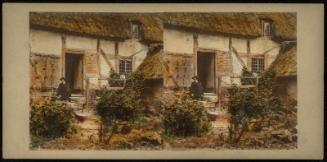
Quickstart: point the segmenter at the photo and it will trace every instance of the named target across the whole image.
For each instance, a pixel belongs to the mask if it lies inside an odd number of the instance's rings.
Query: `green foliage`
[[[30,132],[32,136],[41,137],[51,138],[60,137],[65,135],[69,133],[73,133],[77,131],[76,130],[73,123],[75,119],[73,109],[65,104],[61,104],[56,102],[49,102],[51,103],[41,106],[32,106],[30,116]]]
[[[134,98],[132,95],[128,95],[122,90],[107,90],[102,93],[102,94],[99,101],[96,107],[97,113],[101,118],[101,119],[107,121],[105,122],[110,122],[115,120],[126,121],[134,121],[139,116],[142,111],[141,106],[141,104],[131,99]]]
[[[109,73],[109,77],[110,76],[108,80],[108,82],[111,88],[112,87],[120,87],[124,85],[124,81],[122,80],[120,80],[120,75],[116,73],[112,68]]]
[[[253,77],[252,73],[250,72],[245,68],[243,68],[242,71],[242,77],[249,77],[249,78],[245,78],[241,78],[241,81],[242,85],[254,85],[256,83],[256,79],[254,78],[250,78],[251,77]]]
[[[185,137],[186,136],[198,135],[199,136],[204,134],[210,131],[211,129],[211,124],[207,116],[204,108],[202,104],[197,101],[192,99],[189,94],[184,94],[181,98],[181,99],[176,101],[175,103],[170,106],[165,107],[164,116],[164,121],[165,133],[168,135],[181,136]]]
[[[267,72],[259,80],[258,86],[254,88],[241,89],[241,88],[234,86],[229,90],[230,99],[228,105],[228,110],[231,115],[230,123],[231,125],[229,129],[230,133],[230,137],[233,142],[238,142],[246,129],[249,121],[255,118],[264,118],[277,111],[281,108],[281,102],[279,97],[274,93],[275,83],[275,76],[273,72]]]
[[[116,126],[120,122],[129,122],[133,123],[141,117],[144,111],[142,96],[142,92],[144,87],[144,81],[143,77],[137,74],[133,74],[127,78],[125,87],[121,90],[111,90],[103,88],[100,92],[100,98],[97,104],[96,109],[97,114],[101,117],[102,124],[102,128],[100,133],[102,137],[106,136],[106,135],[111,128],[111,134],[115,133]]]
[[[38,137],[33,135],[31,137],[31,143],[30,144],[31,148],[34,148],[40,145],[41,141],[42,141],[42,137]]]
[[[107,121],[111,120],[132,121],[136,119],[142,113],[143,107],[142,102],[142,98],[141,94],[144,86],[143,81],[144,79],[140,76],[135,74],[129,77],[126,82],[126,86],[121,90],[110,90],[105,88],[100,90],[100,98],[98,102],[96,107],[97,113],[101,118],[107,120]]]

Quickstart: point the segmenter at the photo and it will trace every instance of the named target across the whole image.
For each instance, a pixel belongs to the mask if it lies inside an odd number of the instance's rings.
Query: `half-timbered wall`
[[[65,76],[65,53],[76,54],[83,54],[83,71],[84,79],[89,78],[89,88],[98,88],[107,85],[107,80],[110,73],[110,69],[112,69],[116,72],[118,72],[119,59],[128,57],[132,59],[133,63],[133,71],[135,71],[145,58],[148,51],[148,46],[135,39],[131,39],[123,41],[101,39],[84,36],[79,36],[65,33],[54,32],[46,30],[32,29],[30,31],[30,43],[31,69],[33,70],[32,77],[31,87],[42,89],[50,89],[58,86],[60,77]],[[51,84],[46,81],[49,80],[44,78],[47,76],[46,78],[51,78]],[[86,88],[86,80],[84,80],[84,88]],[[51,66],[52,70],[48,70]]]
[[[194,67],[193,75],[196,75],[196,61],[195,57],[197,52],[203,50],[208,51],[212,51],[216,53],[216,76],[217,84],[228,86],[232,84],[240,84],[239,79],[235,78],[242,76],[242,70],[244,67],[251,71],[251,58],[260,55],[264,56],[265,69],[267,69],[275,59],[279,52],[280,46],[277,42],[272,41],[269,37],[250,38],[244,37],[238,37],[215,34],[205,34],[179,29],[165,28],[163,34],[164,42],[164,52],[168,54],[173,53],[176,57],[174,58],[178,59],[179,55],[191,55],[193,59],[188,62]],[[178,82],[177,76],[184,75],[179,73],[178,68],[172,68],[171,74],[176,76],[174,79]],[[167,81],[165,85],[173,86],[171,81]],[[172,80],[171,78],[167,80]]]

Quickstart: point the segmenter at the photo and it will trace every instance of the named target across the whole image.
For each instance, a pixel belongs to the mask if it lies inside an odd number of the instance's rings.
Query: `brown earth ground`
[[[56,150],[60,149],[69,150],[103,150],[136,149],[140,150],[153,149],[157,150],[164,149],[175,149],[179,150],[188,149],[250,149],[293,149],[297,148],[297,131],[295,127],[296,125],[296,110],[292,111],[288,111],[282,116],[276,117],[276,119],[271,119],[270,126],[258,131],[251,130],[246,132],[241,139],[239,143],[235,144],[230,144],[228,138],[228,115],[225,111],[221,111],[215,121],[212,122],[213,130],[209,134],[199,137],[190,137],[182,138],[161,136],[162,129],[158,128],[158,119],[149,119],[147,124],[133,128],[129,133],[116,133],[111,139],[109,143],[103,142],[99,142],[98,137],[99,119],[92,110],[82,112],[89,115],[85,121],[78,123],[79,129],[76,134],[60,138],[48,140],[43,140],[38,147],[34,147],[31,149],[47,149]]]

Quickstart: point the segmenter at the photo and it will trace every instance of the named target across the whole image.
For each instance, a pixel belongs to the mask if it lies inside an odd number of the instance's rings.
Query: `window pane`
[[[130,60],[120,60],[119,69],[120,74],[130,74],[132,71],[132,61]]]
[[[134,38],[138,38],[139,28],[137,24],[133,24],[132,27],[132,34]]]
[[[270,23],[266,22],[264,24],[264,35],[268,36],[269,34],[270,36]]]
[[[120,74],[124,74],[125,72],[125,61],[124,60],[120,60],[119,68],[121,68],[119,70]]]
[[[252,72],[260,73],[264,71],[264,58],[252,58],[252,63],[251,68],[252,66]]]

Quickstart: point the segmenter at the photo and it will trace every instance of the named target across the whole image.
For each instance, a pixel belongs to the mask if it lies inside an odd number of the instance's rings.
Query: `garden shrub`
[[[63,104],[55,102],[51,102],[42,106],[33,106],[31,107],[30,118],[30,132],[32,136],[50,138],[61,137],[67,134],[76,132],[76,128],[74,125],[74,121],[75,119],[73,109],[65,104]]]
[[[99,115],[101,119],[100,140],[103,141],[103,138],[106,137],[109,131],[111,132],[107,140],[107,142],[116,131],[118,125],[126,122],[133,123],[142,117],[140,116],[144,113],[144,109],[142,97],[142,93],[144,86],[144,81],[143,77],[137,74],[133,74],[127,78],[125,86],[122,90],[110,90],[105,88],[100,90],[100,98],[96,106],[96,111],[98,115]]]
[[[267,117],[271,114],[277,111],[281,108],[281,102],[279,97],[274,93],[275,81],[275,74],[272,72],[266,72],[259,80],[258,86],[253,88],[248,88],[242,89],[234,85],[229,91],[230,96],[228,106],[228,111],[231,115],[230,120],[230,125],[229,130],[230,140],[235,143],[239,142],[239,141],[243,134],[247,129],[249,121],[253,119],[263,119]]]
[[[204,108],[202,104],[196,100],[192,99],[189,94],[184,94],[175,103],[170,106],[165,107],[164,114],[164,126],[166,135],[181,136],[183,137],[195,135],[199,136],[205,134],[211,130],[211,124],[208,118]]]

